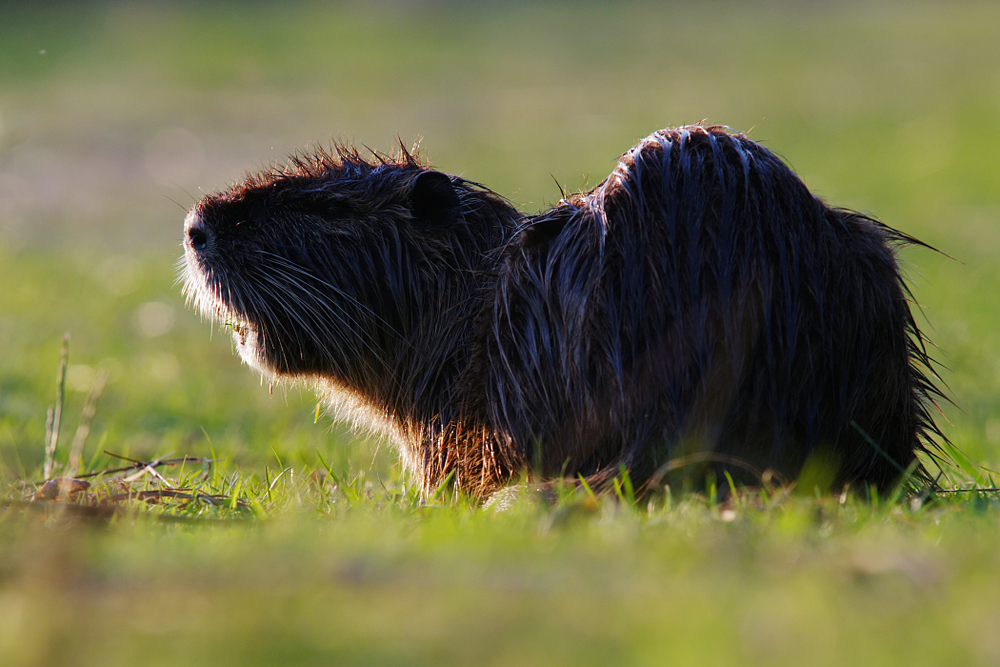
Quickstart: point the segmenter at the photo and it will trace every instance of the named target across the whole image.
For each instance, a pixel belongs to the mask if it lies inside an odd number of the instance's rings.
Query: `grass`
[[[996,664],[1000,659],[998,496],[991,488],[1000,459],[1000,313],[997,307],[1000,204],[995,156],[1000,154],[1000,11],[994,2],[517,4],[395,3],[374,11],[362,4],[80,3],[68,8],[9,7],[0,28],[0,494],[0,661],[3,665],[91,664],[568,664],[733,662],[787,664]],[[784,155],[812,189],[832,202],[870,212],[948,254],[910,249],[904,259],[954,405],[943,405],[942,428],[966,458],[951,481],[979,489],[915,502],[907,496],[876,501],[762,491],[720,504],[709,491],[640,500],[566,495],[553,507],[524,500],[502,515],[481,510],[447,494],[422,504],[386,446],[315,415],[315,398],[304,388],[261,386],[232,354],[228,339],[185,308],[173,275],[184,211],[196,197],[302,145],[336,136],[381,149],[418,139],[435,166],[488,184],[528,211],[544,207],[559,196],[554,180],[571,190],[602,180],[618,154],[656,128],[705,119],[733,126]],[[27,504],[44,474],[47,409],[55,403],[63,333],[70,332],[57,474],[104,472],[140,460],[192,458],[125,481],[139,470],[94,476],[82,510],[57,502]],[[106,377],[76,470],[64,469],[94,381]]]
[[[525,502],[506,514],[491,514],[457,501],[425,506],[401,490],[363,488],[286,470],[267,483],[225,475],[205,479],[205,488],[247,503],[202,504],[196,512],[133,506],[107,522],[72,520],[52,507],[47,517],[9,511],[2,521],[3,609],[6,664],[128,663],[375,664],[581,664],[691,662],[707,659],[748,662],[840,664],[847,660],[873,664],[992,664],[997,657],[995,630],[999,615],[989,590],[996,575],[997,497],[980,493],[927,506],[760,494],[723,506],[692,494],[637,507],[607,496],[595,502],[565,500],[552,509]]]

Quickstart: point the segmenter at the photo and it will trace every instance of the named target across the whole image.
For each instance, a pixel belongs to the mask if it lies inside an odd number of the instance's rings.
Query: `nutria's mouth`
[[[263,373],[272,374],[276,371],[266,361],[261,347],[257,328],[252,322],[240,318],[226,308],[217,306],[212,315],[213,320],[220,323],[230,333],[236,352],[247,364]]]
[[[221,297],[218,291],[211,286],[205,271],[189,247],[180,262],[181,270],[181,278],[184,283],[184,291],[188,301],[207,319],[214,323],[218,323],[232,335],[234,345],[240,356],[252,366],[260,366],[261,353],[257,349],[257,341],[256,328],[253,323],[237,314]]]
[[[220,309],[217,314],[217,319],[222,321],[223,326],[227,327],[232,334],[239,337],[244,342],[250,331],[249,323],[233,318],[230,314],[225,313]]]
[[[214,322],[218,322],[232,337],[238,351],[243,356],[254,347],[256,329],[250,321],[241,318],[224,305],[214,303],[211,307],[202,311]]]

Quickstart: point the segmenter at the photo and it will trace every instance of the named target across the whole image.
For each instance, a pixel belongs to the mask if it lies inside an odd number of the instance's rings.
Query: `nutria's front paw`
[[[538,505],[552,506],[556,503],[557,497],[552,483],[524,483],[502,488],[491,495],[483,505],[484,510],[495,512],[506,512],[523,503]]]

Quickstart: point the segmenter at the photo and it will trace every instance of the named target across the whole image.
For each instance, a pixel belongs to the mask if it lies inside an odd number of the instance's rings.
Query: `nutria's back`
[[[450,478],[462,490],[481,497],[525,473],[544,478],[585,476],[597,485],[628,469],[635,484],[659,484],[670,470],[725,469],[746,482],[767,468],[794,478],[807,460],[822,463],[828,484],[867,483],[884,488],[909,470],[937,432],[928,411],[935,391],[923,340],[910,313],[894,250],[914,240],[866,216],[824,206],[778,158],[754,142],[721,128],[696,126],[655,132],[623,156],[606,182],[537,216],[524,216],[482,186],[428,169],[406,152],[366,159],[344,148],[297,157],[283,170],[262,174],[199,202],[186,221],[186,290],[204,312],[229,324],[243,360],[269,376],[309,379],[332,405],[392,435],[408,468],[428,491]]]

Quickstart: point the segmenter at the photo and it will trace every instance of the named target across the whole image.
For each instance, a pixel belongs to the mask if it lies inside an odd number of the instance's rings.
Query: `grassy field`
[[[965,456],[947,483],[989,488],[1000,461],[1000,82],[1000,8],[995,2],[742,3],[702,3],[216,3],[116,2],[5,8],[0,35],[0,471],[0,664],[574,664],[972,664],[1000,664],[1000,503],[994,492],[948,494],[927,503],[904,497],[876,503],[771,492],[723,505],[701,496],[659,498],[650,505],[569,497],[554,508],[525,503],[499,517],[447,496],[421,504],[389,450],[315,414],[315,399],[305,389],[263,386],[232,354],[228,338],[186,309],[174,277],[184,211],[196,198],[302,147],[336,138],[384,150],[418,141],[434,166],[487,184],[529,212],[552,204],[560,193],[602,181],[619,154],[656,128],[706,120],[744,131],[780,154],[829,202],[869,212],[943,251],[909,249],[904,260],[953,405],[942,405],[941,428]],[[117,501],[115,516],[25,503],[43,477],[47,409],[55,403],[63,333],[70,333],[57,464],[60,475],[126,466],[119,457],[214,459],[156,468],[189,498],[167,498],[151,472],[125,485],[120,475],[94,478],[95,495],[150,490],[152,498]],[[105,378],[78,470],[64,470],[90,390]]]

